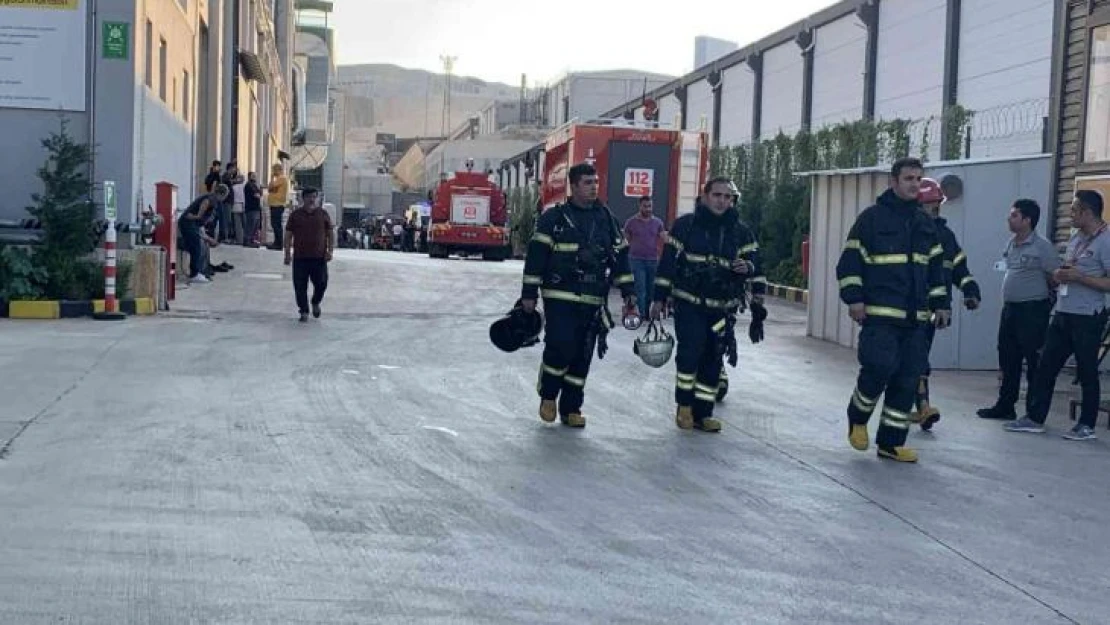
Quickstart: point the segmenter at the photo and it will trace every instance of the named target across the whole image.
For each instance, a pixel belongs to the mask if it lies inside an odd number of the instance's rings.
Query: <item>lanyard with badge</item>
[[[1069,254],[1065,259],[1063,268],[1072,268],[1084,255],[1088,250],[1090,246],[1107,228],[1107,224],[1104,223],[1094,235],[1087,239],[1078,243],[1075,247],[1073,254]],[[1058,295],[1065,298],[1068,294],[1068,284],[1061,284],[1058,290]]]

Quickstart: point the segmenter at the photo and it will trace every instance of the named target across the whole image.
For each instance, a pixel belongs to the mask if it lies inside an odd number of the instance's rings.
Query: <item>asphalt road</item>
[[[650,370],[631,354],[632,333],[619,329],[588,381],[585,431],[541,423],[534,389],[541,347],[506,356],[487,343],[486,326],[516,299],[521,264],[429,259],[413,255],[343,251],[334,263],[322,320],[297,324],[286,270],[274,251],[230,249],[217,252],[237,267],[211,284],[183,290],[170,314],[121,322],[0,322],[0,623],[746,623],[943,623],[1110,623],[1110,454],[1106,442],[1068,443],[1056,435],[1070,424],[1057,413],[1049,436],[1013,435],[971,416],[995,390],[993,374],[935,374],[934,401],[946,412],[934,435],[912,434],[923,460],[916,466],[896,465],[848,448],[844,412],[855,374],[853,353],[804,338],[803,310],[774,305],[765,344],[741,343],[742,363],[732,374],[732,393],[717,412],[726,424],[722,435],[678,431],[673,424],[673,366]]]

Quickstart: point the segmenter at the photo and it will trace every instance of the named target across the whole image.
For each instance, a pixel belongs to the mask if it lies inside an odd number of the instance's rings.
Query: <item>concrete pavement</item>
[[[916,466],[895,465],[849,449],[843,412],[856,375],[853,353],[804,338],[804,311],[773,305],[765,344],[741,342],[741,368],[730,371],[733,390],[718,412],[726,424],[721,436],[682,432],[673,427],[673,367],[645,368],[631,352],[633,334],[618,328],[588,382],[584,432],[540,423],[534,387],[541,347],[506,356],[487,343],[486,327],[516,299],[521,265],[343,250],[334,263],[322,320],[297,324],[288,277],[277,252],[220,248],[215,257],[237,266],[212,284],[183,290],[169,315],[110,324],[91,321],[0,322],[0,442],[11,438],[0,468],[0,623],[350,623],[395,622],[565,623],[1104,623],[1110,621],[1110,492],[1105,481],[1110,460],[1106,442],[1068,443],[1056,435],[1070,424],[1058,410],[1049,436],[1015,435],[972,416],[995,392],[994,374],[934,373],[934,400],[945,412],[933,435],[911,434],[923,460]]]

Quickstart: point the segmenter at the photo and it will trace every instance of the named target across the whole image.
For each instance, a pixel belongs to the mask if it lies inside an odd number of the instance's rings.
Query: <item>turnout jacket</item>
[[[915,200],[902,200],[890,189],[878,198],[877,203],[861,213],[851,228],[836,269],[841,299],[847,305],[864,303],[868,323],[885,323],[909,326],[930,321],[933,311],[950,310],[950,293],[944,270],[944,249],[940,242],[936,225]]]
[[[708,308],[731,310],[742,304],[746,282],[751,281],[753,295],[763,295],[766,290],[766,282],[760,260],[758,244],[751,230],[740,220],[738,211],[731,207],[720,216],[714,215],[710,209],[699,202],[693,214],[684,215],[676,220],[666,240],[654,285],[654,300],[662,302],[669,297]],[[731,263],[738,258],[747,261],[750,265],[748,274],[739,274],[731,271]]]
[[[609,209],[599,201],[588,207],[579,207],[568,201],[550,208],[538,217],[535,233],[528,246],[524,268],[522,299],[536,299],[539,293],[546,299],[600,306],[606,302],[611,285],[617,285],[625,298],[634,295],[634,283],[628,255],[629,245]]]
[[[952,286],[955,286],[961,290],[965,299],[972,299],[981,300],[980,288],[971,274],[967,264],[967,255],[961,248],[953,231],[948,227],[945,218],[938,217],[933,220],[937,228],[939,241],[943,249],[943,263],[946,287],[950,298]]]

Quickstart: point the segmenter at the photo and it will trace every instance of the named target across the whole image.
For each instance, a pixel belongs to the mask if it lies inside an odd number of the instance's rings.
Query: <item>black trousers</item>
[[[270,207],[270,220],[274,238],[274,248],[283,248],[283,233],[282,222],[285,209],[283,205],[282,207]]]
[[[674,319],[677,342],[675,400],[678,405],[691,407],[696,421],[711,417],[721,382],[723,367],[720,345],[725,327],[725,311],[703,308],[680,300],[675,303]]]
[[[328,275],[327,262],[324,258],[312,259],[294,259],[292,264],[293,282],[296,301],[299,312],[306,314],[309,310],[308,285],[310,280],[313,286],[312,304],[319,304],[323,299],[328,283]]]
[[[544,299],[545,325],[545,342],[538,384],[539,396],[545,400],[559,400],[558,411],[563,417],[580,412],[584,401],[584,390],[596,345],[596,339],[586,342],[590,327],[598,311],[596,306],[550,299]]]
[[[896,447],[904,445],[909,430],[917,382],[927,367],[928,351],[926,325],[904,326],[879,323],[865,324],[859,336],[858,359],[861,366],[855,390],[849,403],[847,413],[852,424],[867,424],[878,403],[879,397],[885,394],[884,404],[875,443],[881,447]]]
[[[1048,327],[1044,348],[1030,394],[1028,418],[1038,423],[1045,423],[1050,408],[1057,377],[1070,356],[1074,355],[1082,392],[1080,424],[1095,428],[1100,397],[1100,382],[1098,372],[1098,351],[1106,318],[1104,314],[1084,315],[1057,312]]]
[[[998,335],[998,356],[1002,379],[998,400],[994,408],[1001,412],[1012,412],[1019,398],[1022,367],[1025,363],[1028,390],[1026,400],[1026,411],[1029,413],[1034,382],[1049,325],[1052,305],[1049,299],[1035,301],[1003,304]]]

